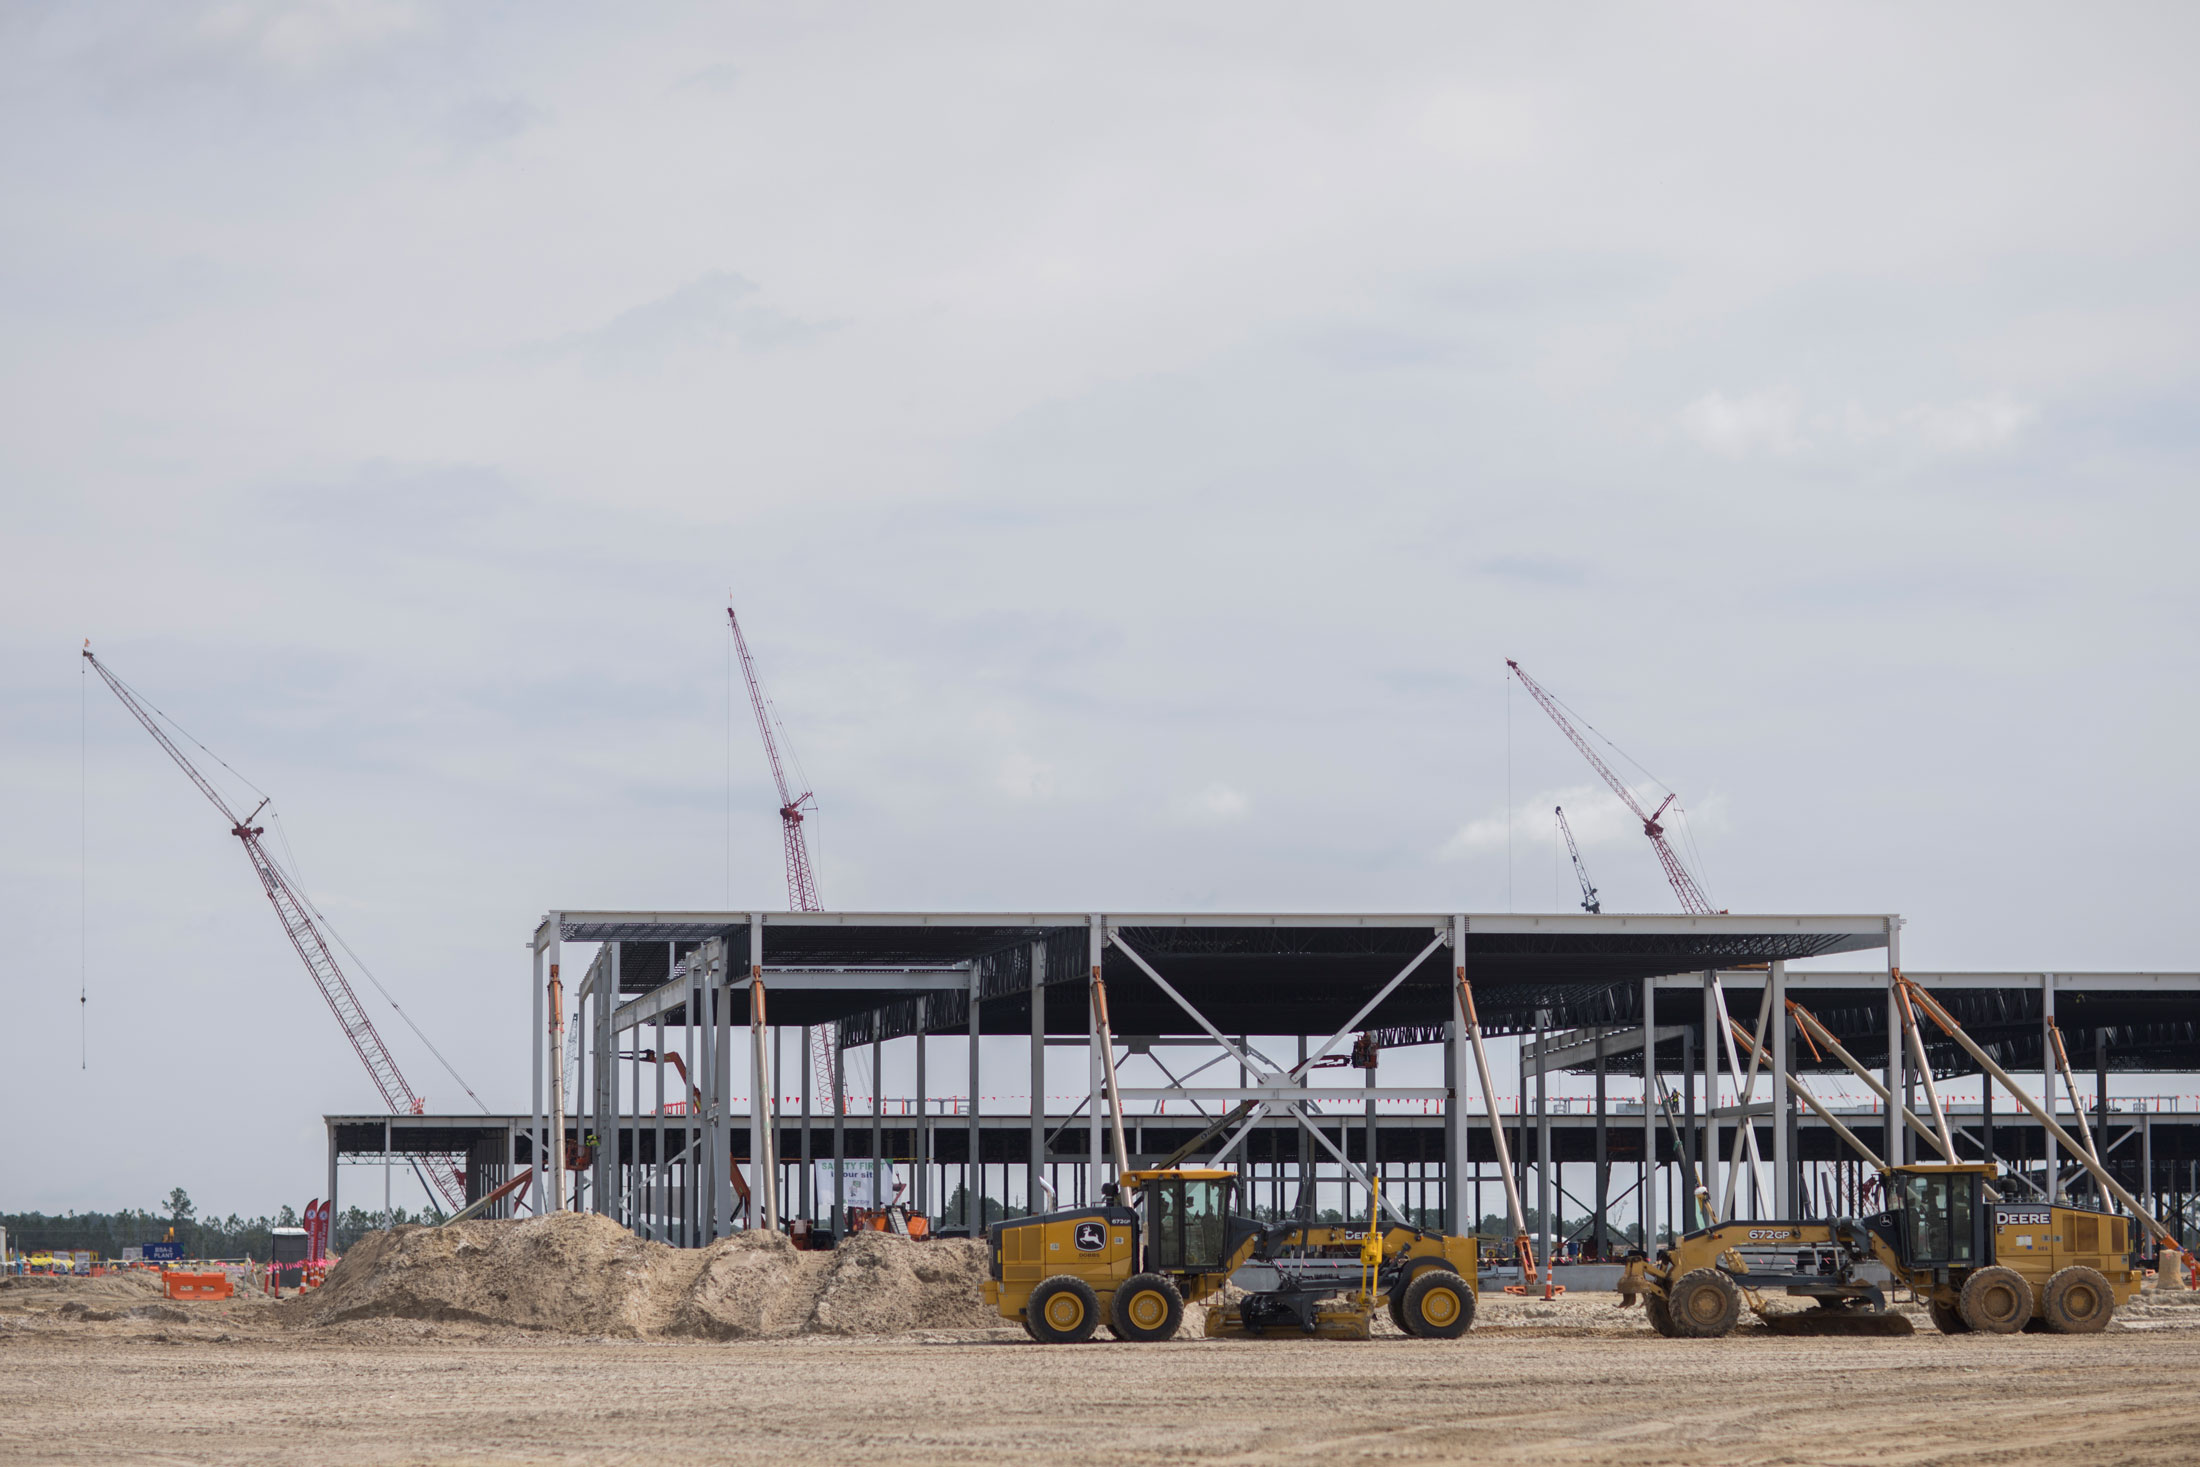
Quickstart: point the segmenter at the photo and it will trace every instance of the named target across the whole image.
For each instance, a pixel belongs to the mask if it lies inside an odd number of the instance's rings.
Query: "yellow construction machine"
[[[1208,1301],[1234,1281],[1244,1296],[1208,1309],[1206,1334],[1367,1339],[1374,1308],[1383,1305],[1402,1332],[1421,1337],[1454,1339],[1471,1327],[1476,1303],[1474,1241],[1404,1227],[1318,1225],[1298,1219],[1269,1224],[1230,1213],[1237,1176],[1229,1170],[1175,1167],[1122,1171],[1104,1206],[1063,1210],[993,1224],[989,1229],[990,1275],[983,1287],[987,1301],[1041,1343],[1081,1343],[1104,1323],[1118,1340],[1168,1340],[1178,1332],[1185,1304]]]
[[[1652,1258],[1632,1253],[1619,1287],[1623,1295],[1639,1295],[1654,1330],[1668,1337],[1713,1338],[1733,1330],[1745,1303],[1778,1332],[1910,1334],[1907,1318],[1889,1311],[1880,1287],[1860,1275],[1860,1265],[1875,1260],[1922,1300],[1941,1333],[2012,1333],[2029,1328],[2068,1334],[2096,1333],[2141,1287],[2125,1217],[2067,1206],[1991,1200],[1987,1185],[2000,1174],[1994,1163],[1935,1163],[1888,1168],[1890,1209],[1867,1217],[1820,1221],[1735,1221],[1688,1233]],[[1764,1296],[1772,1292],[1813,1299],[1819,1307],[1799,1312],[1771,1311]]]

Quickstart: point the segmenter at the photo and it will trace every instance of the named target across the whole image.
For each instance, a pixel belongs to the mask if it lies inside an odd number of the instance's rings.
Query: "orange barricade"
[[[166,1298],[183,1300],[218,1300],[231,1298],[234,1292],[232,1280],[227,1273],[190,1273],[168,1272],[163,1275]]]

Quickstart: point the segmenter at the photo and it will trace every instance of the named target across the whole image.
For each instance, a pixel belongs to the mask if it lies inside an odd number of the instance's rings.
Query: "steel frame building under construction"
[[[331,1195],[339,1157],[366,1163],[408,1153],[467,1154],[470,1197],[545,1156],[516,1189],[526,1211],[581,1205],[669,1243],[697,1246],[736,1228],[801,1218],[837,1231],[846,1169],[809,1162],[885,1160],[909,1181],[908,1202],[956,1227],[964,1196],[1014,1212],[1097,1197],[1117,1123],[1136,1166],[1182,1151],[1240,1169],[1250,1203],[1280,1213],[1321,1197],[1348,1215],[1365,1208],[1371,1168],[1390,1206],[1428,1225],[1471,1232],[1510,1166],[1543,1224],[1565,1212],[1590,1220],[1586,1252],[1599,1256],[1620,1205],[1647,1230],[1701,1225],[1700,1188],[1721,1217],[1798,1217],[1870,1209],[1873,1174],[1859,1148],[1896,1160],[1993,1156],[2035,1196],[2089,1190],[2051,1129],[1988,1083],[1983,1104],[1945,1105],[1935,1086],[1981,1069],[1950,1035],[1906,1008],[1898,982],[1900,919],[1892,916],[1416,914],[1358,915],[683,913],[556,911],[532,933],[532,1113],[508,1118],[329,1117]],[[2200,1106],[2113,1111],[2107,1071],[2200,1071],[2200,973],[2165,974],[1910,974],[1992,1059],[2159,1215],[2188,1218],[2200,1159]],[[1083,1048],[1086,1091],[1071,1107],[970,1103],[988,1092],[975,1035],[1023,1037],[1026,1061],[1001,1091],[1045,1097],[1045,1049]],[[915,1049],[913,1097],[848,1104],[845,1063],[811,1077],[811,1029],[830,1024],[839,1056],[909,1040]],[[1521,1094],[1491,1117],[1478,1040],[1519,1037]],[[1441,1084],[1385,1084],[1371,1060],[1412,1045],[1440,1048]],[[1817,1105],[1809,1080],[1855,1067],[1877,1098],[1860,1108]],[[963,1038],[961,1083],[932,1096],[929,1059],[939,1037]],[[1596,1100],[1549,1103],[1550,1070],[1597,1075]],[[1791,971],[1793,961],[1870,952],[1881,960],[1867,971]],[[2091,1098],[2054,1070],[2066,1035],[2097,1082]],[[554,1038],[552,993],[570,989],[574,1031]],[[1102,1020],[1113,1039],[1118,1108],[1108,1106]],[[1644,1100],[1607,1100],[1607,1080],[1638,1076]],[[570,1176],[545,1145],[561,1110]],[[565,975],[568,944],[594,948],[577,979]],[[1339,1064],[1359,1064],[1359,1084],[1322,1083]],[[1270,1056],[1276,1035],[1295,1037],[1291,1054]]]

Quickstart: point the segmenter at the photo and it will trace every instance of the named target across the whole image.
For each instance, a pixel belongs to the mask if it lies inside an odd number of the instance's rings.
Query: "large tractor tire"
[[[1405,1311],[1405,1302],[1407,1291],[1413,1281],[1425,1273],[1434,1271],[1455,1272],[1445,1260],[1431,1258],[1403,1268],[1387,1295],[1387,1309],[1393,1323],[1402,1333],[1412,1336],[1416,1333],[1412,1321]]]
[[[2069,1266],[2053,1274],[2043,1292],[2041,1313],[2050,1331],[2061,1334],[2085,1334],[2098,1332],[2105,1328],[2114,1310],[2114,1295],[2106,1278],[2094,1269],[2084,1266]]]
[[[1174,1338],[1182,1322],[1184,1303],[1178,1287],[1165,1276],[1154,1273],[1141,1273],[1126,1280],[1115,1290],[1110,1301],[1109,1328],[1118,1339],[1135,1342],[1155,1342]]]
[[[1035,1339],[1044,1344],[1082,1343],[1090,1340],[1101,1321],[1101,1310],[1096,1293],[1086,1282],[1073,1276],[1058,1275],[1045,1280],[1035,1288],[1026,1306],[1026,1317],[1030,1332]]]
[[[1997,1334],[2013,1334],[2022,1330],[2032,1314],[2032,1293],[2030,1284],[2014,1270],[2004,1266],[1995,1265],[1977,1270],[1965,1281],[1959,1296],[1958,1310],[1963,1321],[1975,1331]]]
[[[1643,1302],[1646,1317],[1653,1330],[1662,1337],[1671,1338],[1677,1337],[1669,1307],[1665,1296],[1653,1289],[1644,1293]]]
[[[1700,1268],[1687,1273],[1673,1284],[1667,1303],[1674,1335],[1683,1338],[1718,1338],[1730,1333],[1738,1321],[1741,1305],[1740,1294],[1732,1280],[1718,1268]]]
[[[1476,1309],[1476,1296],[1472,1287],[1459,1275],[1444,1269],[1425,1269],[1414,1276],[1405,1288],[1401,1309],[1407,1333],[1419,1338],[1453,1339],[1462,1336],[1472,1325]]]
[[[1971,1332],[1971,1326],[1964,1319],[1958,1306],[1934,1300],[1928,1300],[1928,1313],[1937,1330],[1944,1335],[1955,1335]]]

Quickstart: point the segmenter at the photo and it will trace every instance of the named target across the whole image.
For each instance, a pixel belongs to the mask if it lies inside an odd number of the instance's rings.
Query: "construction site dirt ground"
[[[1941,1337],[1928,1326],[1900,1340],[1781,1339],[1752,1327],[1712,1343],[1661,1340],[1607,1294],[1548,1303],[1491,1295],[1473,1332],[1455,1343],[1381,1336],[1363,1343],[1186,1339],[1163,1345],[1034,1346],[1011,1328],[721,1341],[614,1339],[387,1317],[300,1329],[263,1304],[75,1309],[16,1300],[0,1316],[0,1459],[11,1462],[428,1463],[1119,1463],[1419,1462],[1688,1464],[2189,1463],[2200,1461],[2200,1303],[2150,1302],[2102,1336]]]

